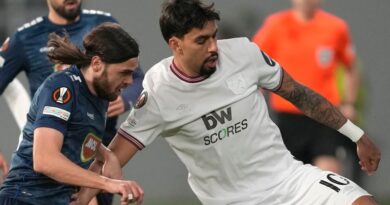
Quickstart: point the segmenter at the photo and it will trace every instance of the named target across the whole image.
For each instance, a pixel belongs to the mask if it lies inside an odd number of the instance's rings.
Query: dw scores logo
[[[248,128],[248,120],[244,119],[234,123],[230,123],[233,119],[232,110],[231,106],[225,109],[227,110],[221,110],[218,114],[215,110],[206,115],[202,116],[202,120],[207,130],[212,132],[207,135],[203,137],[204,145],[209,145],[214,144],[220,141],[233,136],[239,133]],[[229,123],[230,125],[228,126],[224,126],[220,129],[215,129],[218,125],[219,124],[223,125]]]

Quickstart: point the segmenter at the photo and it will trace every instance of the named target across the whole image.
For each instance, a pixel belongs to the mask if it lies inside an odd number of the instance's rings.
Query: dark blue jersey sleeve
[[[75,99],[75,94],[73,83],[69,76],[65,74],[60,74],[49,77],[35,95],[33,100],[36,100],[36,110],[37,112],[35,122],[34,121],[33,129],[40,127],[46,127],[56,129],[62,133],[66,136],[67,127],[68,123],[71,119],[72,109]]]
[[[142,83],[144,78],[144,74],[141,68],[139,67],[138,67],[133,74],[133,84],[129,86],[125,89],[122,92],[122,98],[125,104],[125,109],[127,112],[130,108],[130,105],[136,103],[137,99],[142,91],[143,89]]]
[[[3,62],[2,65],[0,63],[0,95],[1,95],[7,86],[16,76],[20,71],[24,69],[23,67],[25,62],[25,53],[24,51],[22,42],[18,39],[18,35],[16,32],[10,39],[8,43],[4,43],[8,45],[3,45],[2,49],[0,52],[0,57]]]

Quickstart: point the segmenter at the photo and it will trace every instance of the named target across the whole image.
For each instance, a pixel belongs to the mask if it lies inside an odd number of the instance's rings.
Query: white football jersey
[[[185,165],[189,172],[188,180],[191,187],[203,204],[231,204],[246,201],[251,197],[269,197],[276,187],[302,164],[294,159],[283,143],[279,129],[269,117],[266,102],[259,88],[271,90],[278,89],[281,84],[283,72],[279,65],[262,52],[245,37],[218,41],[219,60],[215,73],[208,77],[191,78],[180,72],[175,66],[172,57],[164,59],[151,68],[147,73],[143,84],[144,90],[139,100],[118,132],[141,149],[148,145],[158,136],[165,138],[171,147]]]

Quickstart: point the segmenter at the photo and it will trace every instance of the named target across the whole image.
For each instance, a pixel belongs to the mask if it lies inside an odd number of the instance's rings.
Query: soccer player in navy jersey
[[[0,65],[0,95],[2,95],[8,84],[10,89],[14,87],[15,81],[11,83],[19,72],[24,71],[28,79],[31,98],[37,90],[37,89],[48,76],[55,71],[62,70],[69,65],[55,64],[51,63],[47,57],[47,53],[50,49],[47,47],[48,35],[53,32],[60,33],[65,31],[69,34],[70,40],[78,46],[82,45],[82,37],[93,28],[104,22],[117,22],[109,13],[92,10],[81,10],[81,0],[47,0],[49,11],[48,15],[37,18],[19,28],[4,44],[0,53],[0,60],[4,60]],[[142,82],[144,74],[139,67],[133,74],[134,80],[133,85],[123,90],[119,97],[111,101],[108,110],[108,117],[103,142],[106,146],[110,142],[116,132],[117,116],[130,109],[130,104],[136,100],[142,90]],[[112,197],[102,197],[98,195],[99,205],[111,204]],[[15,102],[11,100],[12,105],[17,107],[19,110],[25,107],[27,112],[28,106],[25,101],[21,102]],[[25,119],[25,112],[22,118]]]
[[[105,23],[95,28],[85,36],[83,43],[84,51],[71,44],[68,36],[62,37],[56,34],[50,34],[48,45],[51,49],[48,53],[49,59],[56,63],[72,65],[70,67],[62,71],[50,75],[37,90],[33,98],[27,118],[27,122],[23,129],[21,141],[11,160],[11,167],[7,177],[0,189],[0,205],[64,205],[70,203],[72,194],[80,187],[87,187],[101,189],[107,192],[121,194],[122,204],[126,204],[131,200],[142,204],[143,190],[136,182],[132,181],[111,179],[91,171],[102,169],[107,161],[115,160],[115,155],[108,150],[101,142],[105,131],[104,127],[107,115],[108,101],[114,100],[121,94],[121,90],[133,83],[132,75],[138,67],[139,46],[134,39],[116,23]],[[93,159],[99,161],[92,170],[86,170]]]

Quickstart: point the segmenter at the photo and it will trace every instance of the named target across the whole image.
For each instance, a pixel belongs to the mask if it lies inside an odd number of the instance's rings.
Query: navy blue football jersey
[[[22,132],[23,137],[19,144],[17,149],[12,155],[10,171],[4,183],[0,189],[0,195],[10,197],[17,197],[18,200],[25,201],[33,204],[64,205],[69,203],[70,198],[76,187],[58,182],[44,175],[37,173],[33,170],[33,158],[32,154],[34,137],[33,134],[34,130],[39,127],[46,127],[55,129],[59,131],[64,135],[63,144],[61,151],[68,159],[80,166],[87,169],[95,155],[97,148],[102,140],[106,119],[106,113],[108,102],[91,94],[80,71],[75,65],[65,70],[56,73],[47,78],[37,91],[33,99],[28,115],[28,120]]]
[[[52,23],[47,16],[39,17],[29,23],[25,24],[21,27],[11,36],[7,50],[2,51],[1,55],[4,59],[4,64],[2,69],[0,69],[0,94],[4,91],[5,87],[12,81],[19,72],[25,71],[29,82],[31,96],[33,96],[37,89],[47,77],[57,69],[61,69],[58,65],[54,65],[51,63],[46,55],[49,49],[47,47],[48,35],[53,32],[61,34],[65,31],[69,34],[71,41],[77,45],[82,47],[82,42],[84,35],[98,25],[104,22],[117,22],[109,13],[99,12],[99,14],[95,11],[92,15],[90,10],[83,10],[79,20],[71,24],[65,25],[57,25]]]
[[[53,32],[61,34],[65,31],[69,34],[71,41],[82,48],[82,42],[83,36],[99,24],[106,22],[117,22],[109,13],[93,10],[83,10],[79,20],[71,24],[65,25],[58,25],[51,23],[47,16],[39,17],[32,21],[23,25],[11,37],[9,41],[0,53],[0,96],[7,86],[15,77],[19,72],[24,71],[29,81],[30,95],[33,96],[37,89],[48,76],[57,70],[63,70],[62,65],[55,65],[49,61],[47,55],[48,49],[47,47],[48,35]],[[130,104],[135,102],[142,90],[142,82],[144,75],[141,69],[137,68],[133,75],[133,84],[123,91],[121,95],[125,103],[125,109],[130,110]],[[116,132],[117,117],[107,119],[106,132],[104,142],[108,144]]]

